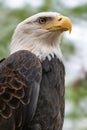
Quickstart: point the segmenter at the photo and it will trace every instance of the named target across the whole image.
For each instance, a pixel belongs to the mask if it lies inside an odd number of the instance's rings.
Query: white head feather
[[[44,60],[47,56],[50,61],[52,56],[53,57],[54,57],[54,53],[58,58],[62,59],[62,56],[59,43],[60,41],[59,39],[61,31],[51,31],[44,29],[41,28],[42,24],[39,24],[38,22],[38,18],[43,17],[55,18],[56,17],[60,15],[61,14],[59,14],[55,12],[42,12],[44,13],[39,13],[28,18],[22,22],[18,24],[17,28],[15,30],[12,40],[10,47],[10,50],[11,54],[17,51],[22,50],[27,50],[35,54],[40,60]]]

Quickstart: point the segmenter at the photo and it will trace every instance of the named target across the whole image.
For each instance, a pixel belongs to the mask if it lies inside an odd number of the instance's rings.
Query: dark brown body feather
[[[64,99],[64,80],[65,72],[64,67],[61,61],[56,58],[56,56],[49,61],[47,58],[42,62],[42,67],[38,60],[34,55],[30,53],[26,54],[23,54],[25,51],[22,53],[22,56],[20,52],[18,57],[18,53],[9,58],[1,63],[0,68],[0,84],[1,82],[0,91],[0,101],[2,104],[2,106],[0,106],[0,116],[1,114],[0,121],[1,119],[0,126],[1,130],[9,130],[9,129],[13,130],[62,130],[63,123],[64,117],[64,108],[65,104]],[[36,102],[35,100],[38,95],[36,92],[37,89],[34,89],[36,85],[36,87],[40,86],[40,92],[38,100],[37,109],[35,104],[34,106],[33,103],[36,104],[37,100]],[[4,92],[6,95],[6,91],[10,93],[5,103],[2,99],[3,99],[7,96],[4,95]],[[7,115],[3,113],[4,107],[5,105],[8,111]],[[6,90],[7,86],[5,85],[9,84],[8,89],[12,89],[14,91],[8,91]],[[2,125],[5,124],[4,126],[8,126],[7,124],[10,124],[8,128],[8,129],[4,129],[6,128]],[[18,81],[17,84],[19,85],[15,86],[16,82],[16,81]],[[14,63],[13,65],[8,64],[11,63],[9,62]],[[31,94],[32,90],[33,88],[33,94]],[[30,103],[30,100],[34,101]],[[41,71],[41,67],[42,69],[42,74]],[[8,106],[8,102],[9,100],[9,105]],[[17,59],[15,59],[15,55],[16,57]],[[14,62],[14,60],[16,60],[15,63]],[[34,83],[38,82],[37,83],[37,84]],[[12,103],[10,103],[11,100]],[[16,110],[16,111],[13,110],[17,109]],[[42,76],[42,81],[41,79]],[[16,79],[14,80],[11,79]],[[11,88],[10,86],[11,83]],[[5,87],[5,92],[4,90]],[[16,99],[14,100],[11,99]],[[36,113],[35,111],[36,108]],[[12,122],[11,124],[9,123]],[[16,129],[15,127],[16,124]]]
[[[42,79],[41,83],[39,99],[38,98],[38,103],[35,115],[32,121],[30,126],[31,128],[31,130],[62,130],[63,123],[64,117],[64,109],[65,105],[64,92],[64,82],[65,72],[64,67],[61,61],[56,58],[56,55],[55,57],[51,59],[51,61],[50,62],[47,58],[42,64]]]
[[[41,65],[37,57],[31,53],[27,51],[19,51],[10,56],[5,60],[0,63],[0,130],[13,130],[22,129],[22,127],[24,127],[26,117],[27,115],[29,120],[31,120],[32,119],[36,109],[39,92],[41,78],[42,76],[42,71]],[[24,112],[28,110],[29,114]]]

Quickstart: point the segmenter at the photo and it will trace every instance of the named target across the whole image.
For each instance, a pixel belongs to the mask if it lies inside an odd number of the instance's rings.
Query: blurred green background
[[[55,11],[67,16],[71,18],[73,25],[73,29],[71,35],[68,34],[68,32],[64,33],[61,40],[61,47],[64,57],[64,62],[66,70],[66,97],[65,95],[66,100],[65,119],[64,126],[63,130],[87,130],[87,0],[66,0],[68,1],[60,0],[37,0],[39,1],[33,0],[0,0],[0,59],[9,55],[9,46],[13,32],[17,24],[26,18],[36,13],[44,11]]]

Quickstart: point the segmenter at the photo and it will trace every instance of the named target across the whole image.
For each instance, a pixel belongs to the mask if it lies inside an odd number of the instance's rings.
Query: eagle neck
[[[17,51],[22,50],[27,50],[31,52],[37,56],[41,61],[44,61],[46,58],[47,57],[50,62],[51,58],[54,58],[55,54],[57,58],[61,60],[63,60],[63,58],[60,47],[60,44],[58,43],[59,41],[54,42],[54,43],[50,41],[52,43],[50,43],[47,41],[43,41],[38,39],[34,39],[32,40],[28,38],[29,39],[19,39],[15,41],[15,39],[13,39],[11,44],[10,49],[11,54]],[[48,43],[50,44],[47,44]]]

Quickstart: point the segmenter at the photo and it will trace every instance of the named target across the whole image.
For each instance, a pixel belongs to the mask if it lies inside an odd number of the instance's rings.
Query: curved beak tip
[[[69,31],[70,34],[72,30],[72,23],[70,19],[68,17],[66,23],[67,21],[67,28]]]

